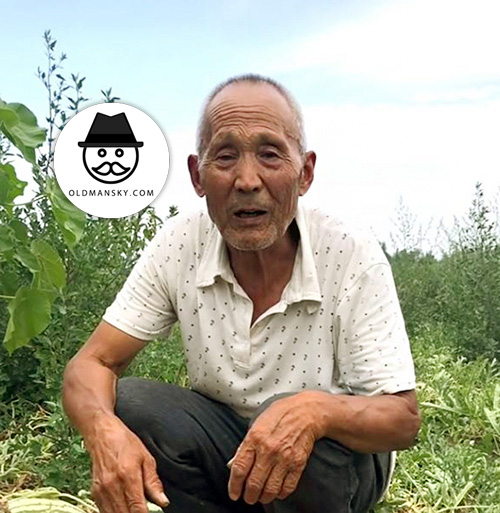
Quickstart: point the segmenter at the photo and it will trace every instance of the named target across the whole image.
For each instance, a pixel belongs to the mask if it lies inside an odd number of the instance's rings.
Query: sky
[[[4,101],[25,103],[37,116],[41,125],[46,127],[47,100],[43,86],[36,77],[37,66],[46,66],[42,35],[49,28],[57,41],[56,54],[67,53],[62,74],[78,73],[86,77],[84,93],[91,101],[83,107],[99,101],[101,90],[111,87],[120,100],[146,112],[161,127],[169,144],[171,162],[166,185],[153,204],[161,218],[167,214],[170,205],[177,205],[181,213],[205,206],[192,189],[186,167],[187,156],[195,151],[196,128],[203,100],[216,84],[235,74],[253,72],[268,75],[286,85],[303,109],[308,148],[316,151],[318,157],[314,184],[301,201],[373,230],[380,240],[390,243],[400,203],[424,226],[452,225],[454,217],[462,217],[470,206],[476,182],[482,182],[488,200],[494,201],[500,193],[500,30],[500,3],[496,0],[326,0],[313,1],[285,0],[128,1],[10,1],[0,0],[3,23],[0,33],[0,96]],[[435,241],[433,229],[428,233],[431,246]]]

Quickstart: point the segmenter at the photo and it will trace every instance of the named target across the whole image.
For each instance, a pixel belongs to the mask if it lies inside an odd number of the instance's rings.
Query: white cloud
[[[387,240],[392,227],[391,223],[400,196],[424,225],[432,218],[450,223],[455,215],[462,215],[469,206],[476,181],[483,182],[488,194],[492,196],[500,189],[500,152],[497,147],[500,134],[500,101],[480,105],[429,105],[424,107],[387,105],[367,106],[349,105],[339,107],[326,105],[305,109],[304,113],[310,148],[317,151],[318,157],[315,182],[305,198],[306,202],[334,212],[359,224],[372,227],[381,238]]]
[[[417,103],[435,103],[439,102],[444,103],[469,102],[480,102],[486,100],[492,100],[496,98],[500,98],[500,85],[485,85],[485,86],[440,90],[428,91],[417,93],[412,100]]]
[[[500,77],[500,68],[498,64],[498,49],[500,45],[500,31],[498,25],[500,14],[500,4],[495,0],[412,0],[403,2],[395,2],[375,12],[371,17],[337,24],[327,31],[295,42],[286,62],[281,58],[271,63],[269,68],[273,73],[317,69],[337,74],[354,75],[384,82],[400,83],[464,79],[494,79]]]

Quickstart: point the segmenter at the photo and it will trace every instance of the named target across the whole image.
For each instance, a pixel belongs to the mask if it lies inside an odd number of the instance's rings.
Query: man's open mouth
[[[240,218],[247,218],[258,217],[266,214],[268,212],[264,210],[247,210],[243,209],[235,212],[234,215],[235,215]]]

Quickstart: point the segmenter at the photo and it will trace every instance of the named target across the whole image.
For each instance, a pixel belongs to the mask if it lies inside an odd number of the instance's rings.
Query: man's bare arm
[[[72,359],[67,366],[64,374],[63,401],[64,408],[69,418],[82,435],[93,462],[93,495],[102,513],[147,513],[145,492],[150,500],[161,506],[166,506],[168,502],[157,474],[155,461],[140,440],[114,413],[116,397],[116,386],[118,378],[139,351],[145,346],[145,342],[126,334],[103,321],[99,325],[84,346]]]
[[[135,338],[123,332],[103,321],[98,326],[86,343],[70,361],[65,369],[63,389],[63,404],[68,417],[84,438],[90,442],[93,436],[96,422],[101,418],[107,416],[114,417],[116,383],[119,377],[140,350],[145,346],[145,342]]]
[[[359,396],[333,395],[322,392],[310,392],[317,395],[320,433],[324,436],[338,441],[347,447],[358,452],[373,453],[404,449],[409,447],[413,444],[420,426],[420,418],[415,391],[411,390],[392,394],[373,396]]]

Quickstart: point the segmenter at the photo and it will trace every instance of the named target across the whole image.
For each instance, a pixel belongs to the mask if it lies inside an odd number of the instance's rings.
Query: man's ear
[[[304,163],[301,171],[300,188],[299,193],[301,197],[307,192],[311,185],[313,181],[314,177],[314,171],[316,160],[316,155],[314,151],[308,151],[305,155]]]
[[[190,154],[188,158],[188,167],[192,183],[195,190],[197,194],[201,197],[205,196],[205,192],[203,187],[201,183],[199,165],[199,160],[197,155]]]

